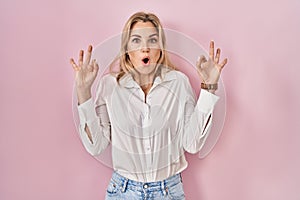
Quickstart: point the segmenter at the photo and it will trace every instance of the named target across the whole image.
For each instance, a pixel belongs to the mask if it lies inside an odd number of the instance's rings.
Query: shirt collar
[[[155,86],[165,82],[171,81],[176,79],[176,74],[171,72],[175,70],[173,70],[165,67],[162,67],[158,70],[161,70],[156,74],[158,74],[154,80],[153,86]],[[140,87],[136,81],[135,81],[130,73],[126,73],[121,79],[120,81],[120,85],[125,87],[128,88],[138,88]]]

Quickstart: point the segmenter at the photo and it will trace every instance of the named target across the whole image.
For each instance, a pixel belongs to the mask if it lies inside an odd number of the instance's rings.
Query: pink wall
[[[120,32],[125,21],[133,12],[143,10],[154,12],[160,17],[165,27],[175,29],[190,36],[206,47],[213,38],[229,60],[222,77],[226,90],[226,120],[220,139],[212,152],[205,159],[200,160],[195,156],[188,156],[190,166],[183,174],[187,200],[280,200],[284,199],[295,200],[300,199],[299,189],[300,181],[300,113],[299,75],[300,29],[300,4],[298,0],[259,1],[253,0],[245,3],[237,0],[219,1],[173,1],[103,1],[89,0],[85,1],[37,0],[1,0],[0,5],[1,44],[0,51],[1,58],[0,89],[1,93],[0,114],[1,131],[0,138],[0,200],[70,199],[74,200],[91,199],[103,199],[106,186],[110,178],[112,170],[88,155],[81,144],[74,126],[72,111],[73,72],[68,62],[69,57],[76,56],[79,49],[84,48],[91,43],[95,45]]]

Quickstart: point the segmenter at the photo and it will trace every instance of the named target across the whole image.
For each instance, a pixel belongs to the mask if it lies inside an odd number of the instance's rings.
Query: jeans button
[[[143,188],[146,189],[148,188],[148,185],[146,184],[144,184]]]

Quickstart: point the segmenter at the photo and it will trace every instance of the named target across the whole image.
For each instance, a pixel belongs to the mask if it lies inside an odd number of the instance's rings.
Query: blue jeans
[[[181,176],[180,174],[175,175],[166,179],[162,181],[152,182],[146,183],[134,181],[126,178],[115,172],[114,172],[111,179],[106,192],[106,196],[105,200],[185,200],[185,198]]]

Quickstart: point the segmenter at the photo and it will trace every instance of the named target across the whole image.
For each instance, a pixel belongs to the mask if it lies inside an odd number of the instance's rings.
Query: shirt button
[[[149,188],[148,187],[148,185],[146,184],[142,187],[145,189]]]

